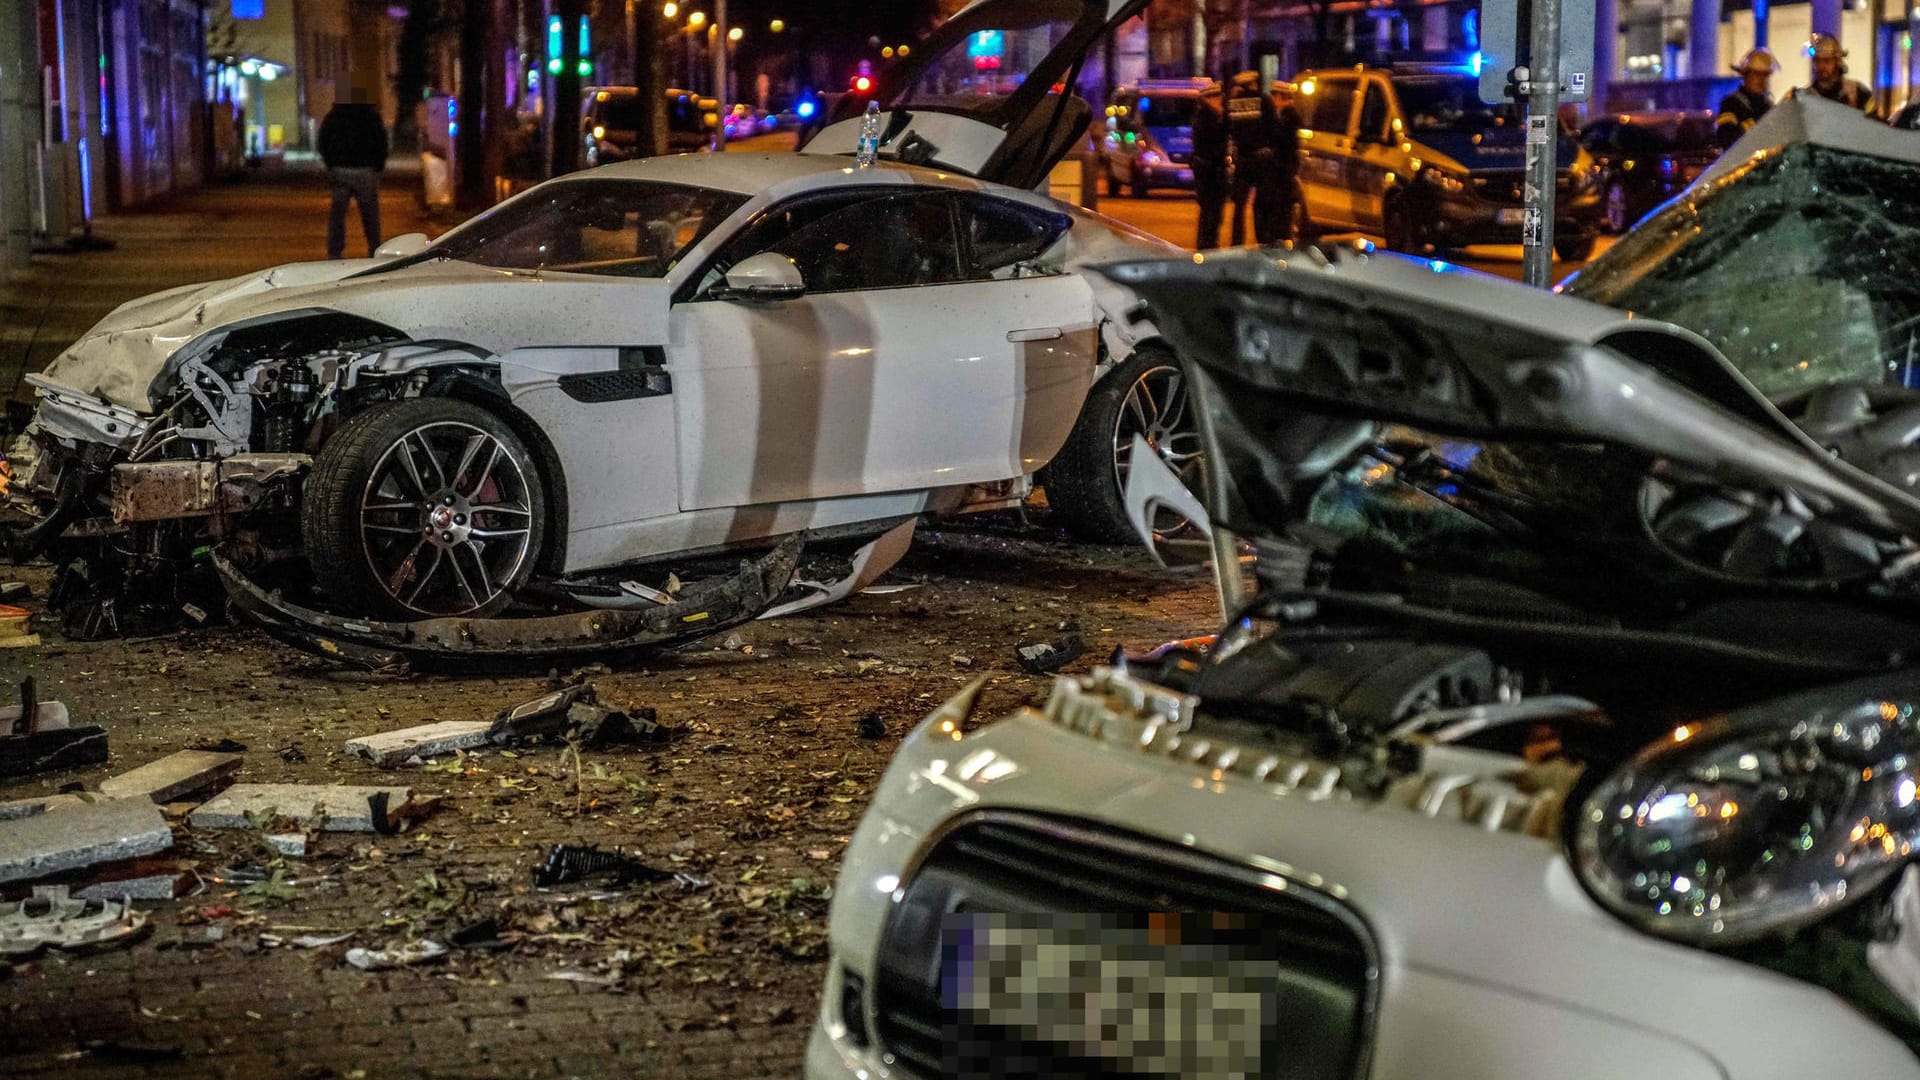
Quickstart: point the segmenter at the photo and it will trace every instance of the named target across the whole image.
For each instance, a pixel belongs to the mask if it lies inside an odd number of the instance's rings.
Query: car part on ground
[[[519,618],[440,617],[402,623],[331,615],[298,605],[250,580],[217,553],[212,561],[237,608],[276,638],[320,655],[380,671],[403,671],[411,664],[458,663],[473,656],[525,660],[659,648],[690,641],[749,622],[774,603],[789,585],[803,545],[801,537],[793,535],[755,560],[742,562],[737,573],[687,590],[674,604],[627,610],[608,610]]]

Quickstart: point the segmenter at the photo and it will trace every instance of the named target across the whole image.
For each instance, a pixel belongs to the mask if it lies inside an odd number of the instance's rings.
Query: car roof
[[[703,187],[752,196],[778,188],[826,186],[831,176],[855,173],[851,156],[780,152],[701,152],[654,157],[612,164],[572,175],[600,179],[632,179]],[[974,179],[955,174],[881,160],[867,170],[873,183],[916,184],[975,190],[988,186]]]

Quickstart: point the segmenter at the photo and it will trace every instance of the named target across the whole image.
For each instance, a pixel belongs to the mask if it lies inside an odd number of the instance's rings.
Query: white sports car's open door
[[[1071,92],[1087,52],[1111,30],[1145,8],[1149,0],[977,0],[931,34],[908,58],[881,73],[871,95],[849,94],[841,100],[830,123],[801,149],[805,153],[854,154],[868,101],[878,101],[884,118],[880,149],[883,156],[911,164],[923,164],[1023,189],[1037,186],[1084,132],[1092,114],[1088,104]]]

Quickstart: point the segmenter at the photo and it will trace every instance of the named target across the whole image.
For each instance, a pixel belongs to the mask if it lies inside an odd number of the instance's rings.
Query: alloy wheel
[[[442,420],[415,428],[390,445],[375,464],[360,504],[361,536],[372,574],[390,598],[410,610],[429,616],[462,615],[483,610],[501,598],[530,555],[533,525],[526,465],[497,437],[469,423]]]
[[[1201,490],[1202,450],[1188,386],[1179,367],[1159,364],[1141,373],[1130,386],[1117,412],[1112,439],[1115,479],[1123,493],[1131,470],[1134,435],[1145,436],[1146,442],[1191,492]],[[1186,517],[1165,509],[1157,510],[1153,523],[1156,533],[1169,536],[1190,527]]]

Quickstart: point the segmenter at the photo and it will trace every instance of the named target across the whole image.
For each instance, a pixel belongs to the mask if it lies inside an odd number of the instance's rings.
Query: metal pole
[[[1521,89],[1526,96],[1526,162],[1523,219],[1523,280],[1528,284],[1543,288],[1551,286],[1553,251],[1557,161],[1558,110],[1559,96],[1560,0],[1532,0],[1530,59]]]
[[[721,123],[717,125],[713,134],[713,150],[724,151],[726,147],[725,123],[730,105],[727,92],[727,37],[729,32],[726,0],[715,0],[715,11],[712,24],[713,46],[714,97],[718,103]]]

